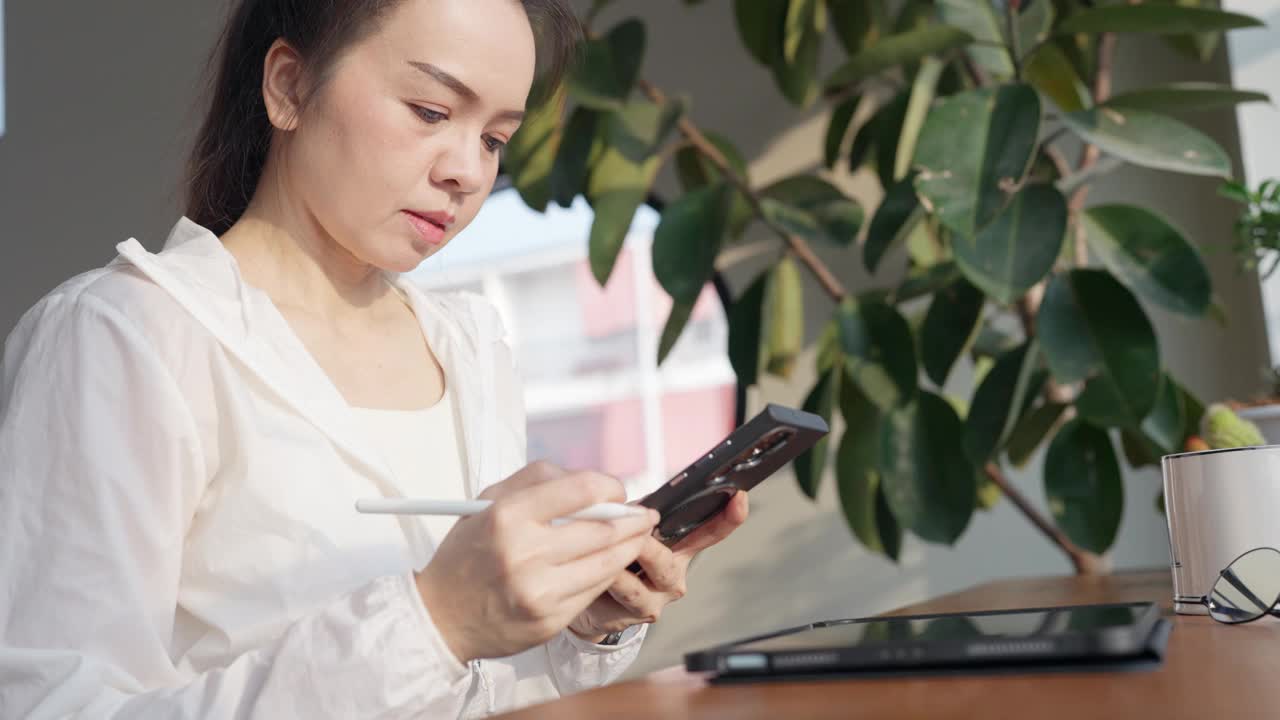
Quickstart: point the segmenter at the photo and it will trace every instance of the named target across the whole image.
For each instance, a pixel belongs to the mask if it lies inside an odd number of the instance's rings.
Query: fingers
[[[655,538],[650,537],[641,550],[637,560],[644,572],[645,580],[652,589],[670,596],[674,599],[684,596],[685,590],[685,573],[673,552]],[[633,577],[632,573],[624,573]]]
[[[686,573],[688,564],[675,556],[670,549],[654,538],[650,537],[640,551],[637,560],[646,573],[643,579],[629,572],[620,573],[608,589],[610,596],[632,616],[635,622],[655,622],[666,605],[686,595]]]
[[[628,572],[620,573],[608,589],[609,595],[629,617],[628,624],[649,623],[656,622],[667,605],[684,597],[687,590],[685,582],[687,563],[682,563],[673,558],[669,550],[657,543],[663,553],[653,552],[650,556],[645,579]],[[661,584],[651,582],[650,572],[664,576]],[[656,556],[667,555],[667,562],[653,562]],[[641,557],[642,563],[648,553],[642,551]]]
[[[510,504],[520,506],[520,513],[544,522],[569,515],[597,503],[614,502],[625,502],[625,488],[619,480],[609,476],[592,472],[574,472],[531,484],[514,491],[503,499]]]
[[[605,581],[563,601],[564,606],[568,608],[582,608],[567,622],[571,626],[577,624],[582,635],[611,632],[624,629],[641,621],[628,619],[629,613],[605,593],[611,581]]]
[[[609,594],[630,617],[630,624],[649,623],[656,622],[662,610],[671,598],[652,589],[639,577],[628,572],[618,575],[607,589]]]
[[[564,469],[550,462],[540,460],[531,463],[504,480],[488,487],[478,495],[478,499],[498,500],[509,496],[520,491],[568,474]]]
[[[582,558],[622,542],[639,537],[650,537],[660,517],[656,511],[651,510],[642,515],[607,521],[579,520],[551,529],[549,542],[552,547],[544,556],[549,564],[561,564]]]
[[[656,622],[666,606],[684,596],[685,590],[683,564],[672,556],[671,552],[654,538],[648,537],[637,555],[638,560],[662,580],[663,587],[658,587],[632,573],[623,571],[591,587],[567,602],[578,602],[588,604],[595,608],[593,618],[597,622],[604,621],[610,626],[625,626]],[[600,599],[600,593],[606,591],[609,595]]]
[[[566,598],[593,591],[598,595],[603,592],[611,585],[614,578],[624,571],[627,565],[637,558],[646,542],[651,538],[647,535],[639,535],[572,561],[557,566],[551,574],[562,597]]]
[[[673,547],[677,555],[689,558],[723,540],[746,521],[748,514],[748,493],[739,491],[730,501],[723,511],[684,538]]]

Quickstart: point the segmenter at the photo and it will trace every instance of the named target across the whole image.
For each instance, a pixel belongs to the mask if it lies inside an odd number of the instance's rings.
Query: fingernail
[[[651,509],[649,512],[650,522],[655,525],[661,520],[661,516],[659,512]]]

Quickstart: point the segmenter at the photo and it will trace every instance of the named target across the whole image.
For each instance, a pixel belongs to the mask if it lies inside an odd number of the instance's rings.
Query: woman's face
[[[441,248],[474,218],[496,178],[501,149],[517,130],[534,75],[535,51],[533,32],[521,4],[515,0],[405,0],[380,19],[375,30],[343,52],[282,146],[281,170],[293,203],[299,204],[313,228],[342,246],[357,261],[395,272],[408,272]]]

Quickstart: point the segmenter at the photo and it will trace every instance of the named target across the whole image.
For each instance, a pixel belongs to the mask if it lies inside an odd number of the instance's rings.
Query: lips
[[[404,214],[413,228],[424,241],[431,245],[438,245],[442,243],[449,228],[454,223],[454,216],[446,211],[437,211],[425,212],[409,210],[404,210]]]
[[[433,211],[406,210],[406,212],[416,216],[440,226],[446,230],[455,223],[455,219],[454,215],[445,210]]]

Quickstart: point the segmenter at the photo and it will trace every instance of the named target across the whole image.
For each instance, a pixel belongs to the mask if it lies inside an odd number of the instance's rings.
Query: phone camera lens
[[[751,454],[747,459],[736,464],[732,467],[734,472],[741,472],[752,469],[760,464],[763,459],[763,453],[757,448],[752,450]]]

